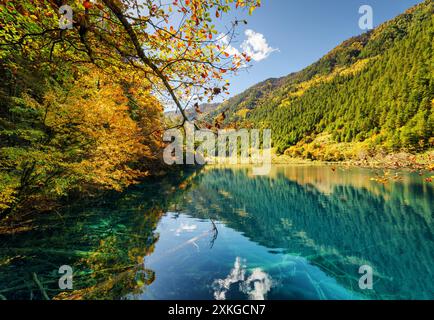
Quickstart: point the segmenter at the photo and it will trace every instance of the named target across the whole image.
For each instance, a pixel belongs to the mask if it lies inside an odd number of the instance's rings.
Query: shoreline
[[[273,154],[272,161],[272,165],[314,165],[337,166],[346,166],[373,169],[399,170],[404,169],[415,171],[419,171],[434,172],[434,151],[432,150],[422,154],[399,153],[389,154],[384,156],[380,155],[360,160],[327,161],[319,160],[312,160],[300,158],[295,158],[285,155],[277,155]]]

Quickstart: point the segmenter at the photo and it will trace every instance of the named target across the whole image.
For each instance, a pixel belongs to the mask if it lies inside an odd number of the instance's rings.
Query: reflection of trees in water
[[[49,297],[59,299],[119,299],[129,294],[141,293],[147,286],[154,281],[155,275],[153,271],[145,268],[143,258],[153,252],[158,236],[155,232],[158,222],[167,209],[186,189],[185,180],[181,177],[173,180],[139,186],[112,199],[104,198],[104,203],[89,206],[77,204],[58,214],[42,216],[34,222],[35,227],[33,231],[12,236],[3,236],[0,240],[0,293],[8,299],[43,299],[42,294],[32,279],[32,274],[36,273]],[[73,282],[74,290],[62,293],[58,286],[58,268],[63,265],[71,265],[74,271]],[[176,187],[181,182],[183,190]]]
[[[375,193],[370,192],[367,188],[335,182],[329,192],[325,194],[310,184],[302,184],[278,174],[274,178],[264,177],[249,177],[245,170],[209,170],[196,181],[196,185],[185,200],[184,209],[188,212],[196,212],[199,216],[216,218],[224,222],[230,227],[241,232],[254,241],[269,248],[282,248],[290,253],[298,253],[309,258],[310,262],[320,267],[326,272],[348,287],[356,289],[359,276],[358,269],[361,264],[369,264],[375,269],[374,292],[368,292],[375,297],[387,298],[389,294],[404,298],[431,298],[434,291],[434,284],[426,279],[434,279],[432,264],[434,257],[432,209],[433,189],[421,185],[420,180],[413,180],[407,177],[405,182],[398,182],[386,189],[377,188]],[[419,201],[421,194],[426,198],[423,202]],[[348,173],[342,173],[343,178]]]
[[[143,261],[145,257],[153,252],[155,244],[158,240],[158,235],[154,232],[161,217],[164,213],[164,210],[153,208],[146,210],[144,217],[140,215],[140,222],[137,218],[136,226],[119,224],[110,230],[110,235],[100,239],[98,246],[86,257],[78,261],[77,268],[81,270],[86,270],[82,277],[80,277],[80,285],[83,289],[75,290],[69,293],[64,293],[58,296],[59,299],[118,299],[129,294],[139,294],[150,284],[154,281],[155,275],[153,271],[145,268]]]
[[[276,171],[272,177],[250,177],[244,170],[206,170],[204,174],[193,175],[176,187],[181,181],[139,186],[114,199],[105,198],[105,203],[89,206],[78,204],[60,213],[39,217],[34,231],[0,238],[0,293],[9,299],[41,299],[42,295],[31,276],[35,272],[51,298],[119,299],[129,294],[140,294],[155,278],[154,272],[143,265],[143,258],[152,252],[158,239],[155,229],[164,212],[180,210],[201,217],[222,221],[232,228],[241,232],[254,241],[270,249],[280,249],[303,256],[347,287],[356,289],[359,276],[357,272],[360,265],[369,263],[375,270],[373,297],[387,298],[387,293],[403,298],[431,298],[434,291],[432,264],[434,258],[432,210],[433,188],[407,176],[404,181],[388,186],[371,186],[367,175],[365,182],[355,181],[364,178],[363,174],[352,175],[348,172],[335,172],[331,186],[326,172],[323,177],[319,169],[310,174],[308,170],[287,169],[283,174]],[[74,269],[74,291],[59,296],[57,282],[60,276],[57,272],[61,265],[71,265]]]

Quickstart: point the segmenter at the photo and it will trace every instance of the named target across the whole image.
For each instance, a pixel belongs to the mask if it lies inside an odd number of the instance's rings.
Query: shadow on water
[[[87,207],[75,205],[61,212],[38,218],[39,229],[27,233],[0,237],[0,294],[9,299],[42,299],[42,293],[31,276],[36,273],[50,297],[97,299],[263,299],[356,299],[363,298],[386,299],[434,299],[434,290],[433,187],[417,175],[402,173],[402,180],[381,184],[371,180],[375,172],[363,169],[339,169],[334,172],[329,167],[301,166],[276,166],[267,177],[253,177],[248,169],[206,168],[181,183],[164,183],[144,184],[98,206]],[[74,290],[62,293],[58,288],[58,267],[70,264],[74,270]],[[360,265],[370,265],[374,271],[374,290],[361,291],[358,287]]]

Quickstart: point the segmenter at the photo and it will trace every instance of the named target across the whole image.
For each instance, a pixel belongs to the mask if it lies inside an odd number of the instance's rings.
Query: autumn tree
[[[39,2],[29,1],[13,4],[4,0],[2,5],[4,30],[0,36],[5,40],[3,44],[13,45],[31,55],[34,51],[45,51],[47,60],[60,62],[81,63],[92,63],[114,75],[120,72],[135,74],[148,82],[154,92],[172,100],[185,120],[187,119],[184,111],[191,96],[198,93],[202,96],[212,97],[227,90],[229,85],[221,83],[223,74],[236,70],[250,59],[247,55],[233,56],[226,52],[228,44],[221,41],[223,36],[231,38],[237,25],[246,22],[236,20],[222,33],[216,30],[214,21],[234,8],[248,8],[250,13],[260,5],[260,0],[182,0],[168,1],[110,0],[76,0],[64,1],[44,0]],[[73,29],[59,29],[59,8],[66,3],[73,9]]]
[[[216,30],[215,21],[235,7],[252,10],[260,5],[258,0],[190,0],[167,2],[119,0],[104,0],[94,1],[76,0],[62,1],[46,0],[6,1],[0,0],[0,74],[3,80],[0,86],[0,163],[2,167],[0,185],[0,210],[7,214],[17,209],[32,206],[47,210],[51,207],[48,203],[73,191],[81,192],[96,188],[121,190],[152,171],[150,163],[159,156],[161,148],[163,102],[169,101],[177,107],[183,118],[179,125],[183,125],[186,119],[185,109],[194,95],[211,98],[228,90],[228,85],[223,79],[223,75],[235,71],[250,60],[246,55],[232,56],[227,52],[227,41],[221,41],[223,37],[233,37],[236,26],[244,21],[234,21],[223,33]],[[65,21],[65,8],[73,8],[73,21]],[[63,28],[70,22],[72,28]],[[59,25],[60,18],[65,24]]]

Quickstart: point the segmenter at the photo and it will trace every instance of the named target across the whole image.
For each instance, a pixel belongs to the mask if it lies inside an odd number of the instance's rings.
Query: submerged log
[[[43,296],[46,300],[51,300],[48,295],[46,291],[41,283],[38,278],[36,274],[37,273],[33,273],[33,279],[36,284],[41,292]]]

